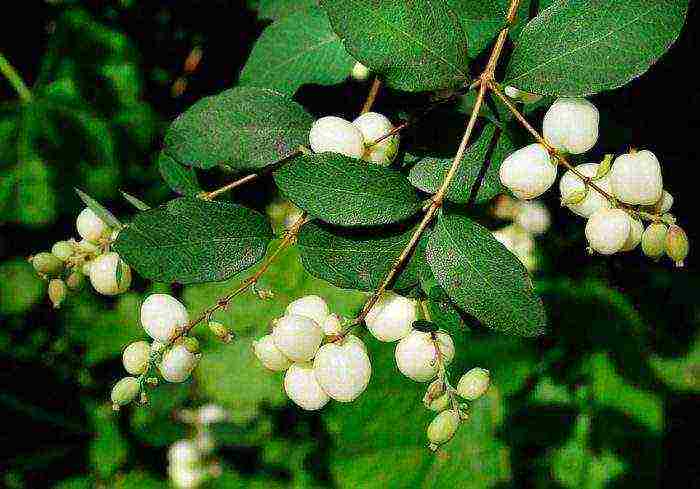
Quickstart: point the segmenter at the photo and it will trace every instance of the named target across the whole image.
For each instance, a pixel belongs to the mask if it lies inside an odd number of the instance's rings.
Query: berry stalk
[[[0,72],[5,77],[16,92],[22,102],[29,102],[32,100],[32,96],[31,92],[18,72],[9,62],[1,52],[0,54]]]

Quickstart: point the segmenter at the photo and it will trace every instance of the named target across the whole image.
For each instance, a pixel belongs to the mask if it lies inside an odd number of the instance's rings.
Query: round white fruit
[[[459,381],[456,389],[459,395],[464,399],[472,401],[477,399],[484,395],[490,384],[490,375],[489,371],[481,368],[473,368],[464,374]]]
[[[166,381],[176,383],[183,382],[188,379],[191,373],[197,365],[201,355],[193,353],[183,344],[178,344],[166,351],[159,366],[159,370],[162,376]]]
[[[364,152],[364,138],[358,128],[348,121],[338,117],[332,116],[328,116],[316,120],[310,131],[309,138],[310,147],[316,153],[331,152],[343,154],[350,157],[357,158],[361,158]]]
[[[412,330],[412,324],[416,320],[417,312],[416,301],[399,295],[393,292],[385,292],[371,309],[367,315],[365,322],[370,333],[376,338],[381,341],[390,342],[399,340],[407,336]]]
[[[504,160],[499,171],[501,183],[513,192],[518,198],[527,200],[535,198],[543,194],[554,183],[557,173],[557,167],[552,161],[548,152],[544,146],[535,143],[515,151]]]
[[[89,208],[85,208],[78,216],[76,220],[76,227],[79,235],[86,240],[96,242],[101,238],[108,228],[106,224]]]
[[[391,122],[388,118],[381,114],[373,112],[368,112],[360,116],[352,122],[359,129],[363,136],[365,145],[368,145],[386,135],[394,128]],[[363,159],[383,165],[390,165],[398,153],[399,135],[393,135],[366,149]]]
[[[293,315],[289,315],[281,318],[277,321],[272,333],[275,344],[279,350],[293,362],[305,362],[311,360],[318,350],[323,338],[323,333],[321,325],[312,319],[303,316]]]
[[[585,193],[585,197],[574,203],[567,203],[567,207],[574,213],[583,217],[587,218],[597,211],[611,206],[610,201],[603,195],[589,186],[588,190],[580,177],[569,170],[562,177],[559,184],[562,202],[567,202],[576,197]],[[575,167],[583,176],[591,178],[595,177],[600,165],[596,163],[585,163]],[[594,184],[607,193],[611,193],[609,174],[599,179],[594,180]]]
[[[543,203],[534,201],[523,201],[519,205],[515,221],[522,229],[533,235],[539,235],[545,233],[549,228],[551,223],[551,219],[549,211]]]
[[[357,398],[366,388],[369,382],[371,374],[371,364],[365,347],[362,341],[354,335],[349,335],[339,343],[329,343],[321,347],[314,360],[313,365],[317,380],[324,391],[333,399],[340,402],[350,402]]]
[[[292,363],[276,346],[272,335],[268,334],[258,340],[253,342],[253,352],[262,364],[269,370],[278,372],[286,370]]]
[[[308,295],[295,300],[288,305],[285,312],[285,315],[294,315],[303,316],[314,320],[319,324],[323,324],[326,318],[329,314],[329,309],[327,304],[321,297],[314,295]]]
[[[140,314],[141,324],[148,335],[155,340],[164,343],[168,342],[188,324],[188,314],[184,305],[175,298],[167,294],[152,294],[145,299],[141,307]]]
[[[396,344],[395,358],[399,371],[416,382],[426,382],[433,379],[438,373],[438,366],[436,346],[430,333],[415,330]],[[450,363],[454,356],[454,345],[450,336],[443,332],[437,332],[436,335],[442,361],[446,364]]]
[[[288,397],[299,406],[306,410],[317,410],[323,407],[331,399],[328,395],[321,387],[316,377],[313,365],[309,362],[292,364],[287,370],[284,381],[284,387]]]
[[[431,448],[435,449],[435,446],[443,444],[449,441],[455,434],[459,426],[461,419],[459,413],[453,410],[446,410],[438,414],[429,425],[427,429],[427,437],[431,444]]]
[[[674,199],[672,195],[664,189],[662,197],[658,203],[659,209],[660,214],[664,214],[670,211],[674,203]]]
[[[127,372],[133,375],[139,375],[145,372],[149,363],[151,345],[145,341],[138,341],[130,344],[124,349],[122,357],[123,364]]]
[[[597,108],[584,98],[559,98],[554,102],[545,115],[543,123],[543,130],[544,138],[556,149],[566,153],[577,154],[585,153],[595,145],[598,139],[599,131],[599,113]]]
[[[599,253],[606,255],[611,255],[621,250],[627,241],[630,234],[632,224],[630,216],[624,211],[620,209],[602,209],[593,214],[589,219],[585,228],[585,233],[591,248]]]
[[[90,280],[93,287],[98,293],[109,296],[116,295],[125,291],[129,288],[132,276],[130,267],[123,262],[118,254],[114,252],[110,252],[99,256],[90,262],[89,273]],[[118,281],[118,269],[120,277]]]
[[[324,321],[322,325],[322,329],[325,336],[336,336],[341,334],[343,330],[341,318],[336,314],[329,314]]]
[[[169,463],[176,465],[191,466],[198,464],[201,460],[201,455],[195,443],[191,440],[183,439],[172,444],[168,449],[167,456]]]
[[[354,79],[358,81],[365,81],[369,78],[370,72],[369,68],[359,62],[356,62],[352,70],[351,74]]]
[[[627,239],[621,250],[622,251],[630,251],[634,249],[641,243],[642,237],[644,231],[644,227],[641,221],[637,219],[630,217],[630,231]]]
[[[613,195],[623,202],[634,205],[651,205],[656,203],[663,197],[663,182],[660,164],[654,153],[645,150],[619,156],[615,159],[610,172],[610,184]]]

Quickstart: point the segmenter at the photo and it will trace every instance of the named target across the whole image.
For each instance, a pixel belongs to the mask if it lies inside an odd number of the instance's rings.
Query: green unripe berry
[[[441,412],[449,408],[451,404],[450,394],[446,393],[428,403],[425,403],[425,405],[429,410],[437,412]]]
[[[483,396],[488,389],[490,382],[490,376],[489,371],[481,368],[473,368],[464,374],[460,379],[457,386],[457,392],[464,399],[472,401],[478,399]]]
[[[52,303],[54,308],[59,308],[65,298],[67,294],[67,287],[64,281],[60,279],[53,279],[49,282],[48,291],[48,296]]]
[[[42,252],[35,255],[31,258],[31,262],[36,271],[41,274],[52,275],[57,275],[62,271],[64,266],[62,261],[51,253],[46,252]]]
[[[225,343],[231,342],[233,338],[233,334],[226,326],[219,322],[211,321],[207,324],[210,330],[217,338]]]
[[[140,387],[138,379],[134,377],[124,377],[116,383],[111,392],[111,399],[115,410],[118,410],[120,406],[123,406],[128,404],[135,400],[140,391]]]
[[[139,341],[129,344],[123,351],[122,359],[125,369],[129,374],[136,375],[140,375],[145,372],[148,366],[151,348],[148,342],[144,341]]]
[[[664,254],[665,250],[666,237],[668,232],[668,228],[665,224],[658,222],[649,225],[642,235],[642,251],[647,256],[655,259],[659,258]]]
[[[200,349],[199,342],[196,338],[192,337],[186,337],[182,339],[182,343],[185,348],[191,353],[196,354],[200,352]]]
[[[429,448],[434,451],[441,445],[449,441],[455,434],[461,421],[460,414],[454,410],[447,410],[438,414],[429,425],[427,429],[427,436],[430,443]]]
[[[58,241],[52,246],[51,253],[59,259],[63,261],[67,261],[70,257],[71,258],[74,252],[74,248],[72,244],[68,241]]]
[[[671,225],[668,230],[665,241],[665,250],[667,254],[675,263],[676,267],[683,267],[685,258],[687,257],[689,250],[689,244],[687,235],[683,229],[676,225]]]

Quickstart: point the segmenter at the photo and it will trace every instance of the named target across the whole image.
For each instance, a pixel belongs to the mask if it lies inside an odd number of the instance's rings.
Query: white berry
[[[369,78],[370,72],[369,68],[359,62],[356,62],[352,70],[351,75],[355,80],[360,81],[365,81]]]
[[[183,439],[172,444],[168,450],[167,456],[169,463],[176,465],[189,466],[197,465],[201,460],[200,453],[195,443],[191,440]]]
[[[516,224],[512,224],[498,230],[492,232],[493,236],[521,261],[527,270],[532,271],[536,269],[538,264],[535,249],[535,242],[533,236]]]
[[[626,242],[629,236],[631,228],[631,218],[626,212],[620,209],[602,209],[593,214],[589,219],[585,228],[585,233],[591,248],[596,251],[604,255],[611,255],[621,250]]]
[[[163,343],[167,343],[187,325],[189,320],[187,311],[184,305],[175,298],[167,294],[152,294],[145,299],[141,307],[140,314],[141,323],[146,333],[152,338]]]
[[[269,370],[278,372],[286,370],[292,363],[276,346],[272,335],[268,334],[258,340],[253,342],[253,352],[262,364]]]
[[[587,218],[597,211],[611,206],[610,201],[603,195],[589,186],[588,189],[580,177],[569,170],[562,177],[559,184],[562,202],[565,202],[568,208],[577,215]],[[586,177],[592,178],[596,176],[599,168],[601,164],[595,163],[585,163],[575,167],[577,171]],[[607,193],[611,193],[609,174],[603,177],[594,180],[594,184]],[[569,202],[580,195],[585,195],[582,199],[575,202]]]
[[[316,377],[312,363],[307,362],[305,363],[295,363],[290,366],[285,375],[284,384],[285,391],[290,399],[302,408],[306,410],[317,410],[323,407],[331,399],[328,395],[321,387]]]
[[[615,159],[610,172],[610,184],[613,195],[623,202],[634,205],[651,205],[656,203],[663,197],[663,183],[660,164],[653,152],[644,150],[619,156]]]
[[[543,133],[546,140],[556,149],[567,153],[576,154],[584,153],[590,149],[596,144],[599,133],[599,113],[597,108],[584,98],[560,98],[555,101],[545,115],[543,123]]]
[[[341,118],[333,116],[328,116],[319,119],[314,123],[310,131],[309,138],[310,147],[316,153],[332,152],[343,154],[350,157],[357,158],[361,158],[364,152],[364,138],[358,128],[351,123]]]
[[[359,129],[363,136],[365,145],[368,145],[386,135],[394,128],[391,122],[388,118],[381,114],[373,112],[367,112],[354,120],[353,124]],[[380,164],[385,166],[391,164],[398,152],[399,137],[395,134],[368,148],[363,156],[364,160]]]
[[[162,376],[166,381],[176,383],[183,382],[188,379],[191,373],[197,365],[200,357],[200,355],[192,352],[187,348],[185,344],[177,344],[170,349],[165,353],[159,366],[159,370]]]
[[[407,336],[412,330],[412,324],[416,320],[417,312],[416,301],[399,295],[393,292],[385,292],[370,310],[365,320],[368,329],[373,336],[381,341],[390,342],[399,340]]]
[[[515,151],[504,160],[499,171],[501,183],[515,194],[518,198],[527,200],[535,198],[543,194],[554,183],[557,173],[557,167],[552,161],[547,149],[543,146],[535,143]]]
[[[108,229],[107,225],[89,208],[85,208],[78,216],[76,220],[76,227],[79,235],[86,240],[95,242],[99,240]]]
[[[505,94],[509,97],[513,99],[524,103],[525,104],[532,104],[537,102],[542,99],[542,96],[537,94],[526,92],[514,87],[510,86],[506,86],[504,90]]]
[[[133,375],[139,375],[145,372],[148,366],[151,348],[149,343],[145,341],[139,341],[129,344],[124,350],[122,356],[122,361],[126,371]]]
[[[329,314],[324,321],[322,325],[322,329],[325,336],[336,336],[341,334],[343,330],[341,318],[336,314]]]
[[[459,381],[456,389],[459,395],[464,399],[472,401],[477,399],[484,395],[490,384],[490,375],[489,371],[481,368],[473,368],[464,374]]]
[[[519,226],[532,235],[537,235],[545,233],[549,228],[551,221],[550,213],[546,206],[540,202],[532,201],[523,201],[519,205],[515,221]]]
[[[433,379],[438,373],[438,360],[435,344],[430,333],[415,330],[396,344],[395,358],[399,371],[416,382],[426,382]],[[448,365],[454,357],[454,345],[450,336],[443,332],[436,333],[442,361]]]
[[[659,207],[659,212],[662,214],[669,212],[673,205],[674,199],[672,195],[664,189],[661,200],[657,204]]]
[[[436,450],[440,444],[441,445],[449,441],[455,434],[459,426],[461,419],[460,415],[457,411],[451,410],[447,410],[438,414],[429,425],[427,429],[427,436],[430,443],[431,450]]]
[[[318,350],[323,338],[323,332],[321,326],[315,321],[307,317],[294,315],[289,315],[281,318],[277,321],[272,333],[275,344],[284,355],[294,362],[303,362],[311,360]]]
[[[307,317],[313,320],[322,325],[329,313],[329,309],[327,304],[321,297],[314,295],[311,295],[302,297],[290,303],[286,308],[285,315],[295,315]]]
[[[357,398],[366,388],[369,382],[371,374],[371,364],[365,347],[362,341],[354,335],[349,335],[339,343],[329,343],[321,347],[314,360],[313,364],[316,377],[323,390],[333,399],[340,402],[350,402]]]
[[[626,241],[621,250],[622,251],[630,251],[636,248],[641,242],[644,229],[643,225],[641,221],[635,218],[630,217],[630,231]]]
[[[91,284],[98,293],[109,296],[116,295],[125,291],[129,288],[131,281],[131,268],[123,262],[118,254],[114,252],[110,252],[102,255],[90,262],[89,273]],[[121,277],[118,277],[118,270]]]
[[[201,486],[206,479],[207,473],[200,466],[196,465],[191,466],[179,464],[171,464],[168,468],[168,474],[174,487],[181,489],[195,489]]]

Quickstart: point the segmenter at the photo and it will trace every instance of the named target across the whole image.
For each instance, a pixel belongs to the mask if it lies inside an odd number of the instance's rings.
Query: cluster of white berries
[[[651,151],[631,151],[614,159],[607,157],[603,163],[585,163],[568,170],[560,180],[561,203],[577,215],[587,218],[586,235],[591,250],[606,255],[634,249],[641,243],[644,253],[653,258],[659,258],[665,253],[680,267],[688,252],[688,241],[685,232],[675,224],[675,218],[668,213],[673,202],[672,195],[664,191],[660,162]],[[543,123],[543,137],[553,149],[562,154],[584,154],[596,144],[599,134],[599,112],[593,104],[583,98],[560,98],[554,102],[545,115]],[[557,176],[557,162],[544,145],[535,143],[515,151],[505,159],[500,169],[500,181],[518,198],[528,200],[538,197],[551,187]],[[652,221],[645,231],[642,219]],[[521,96],[511,90],[510,97]]]
[[[520,260],[529,272],[536,271],[538,266],[535,237],[544,234],[549,228],[551,224],[551,216],[549,210],[542,202],[534,200],[530,201],[517,200],[505,195],[500,195],[495,201],[493,213],[497,218],[511,221],[513,222],[492,232],[495,238],[500,242]]]
[[[332,152],[341,154],[386,166],[392,163],[398,152],[399,138],[397,134],[385,138],[375,144],[378,140],[391,132],[393,128],[391,121],[383,115],[375,112],[367,112],[351,122],[336,116],[328,116],[317,119],[310,130],[309,139],[310,147],[315,153]]]
[[[371,364],[364,342],[352,334],[344,335],[340,318],[330,312],[327,303],[318,296],[310,295],[298,299],[289,304],[283,317],[276,320],[271,334],[266,335],[252,344],[254,354],[267,369],[277,372],[286,371],[284,379],[284,389],[290,399],[305,410],[316,410],[322,408],[332,399],[341,402],[352,402],[367,388],[371,374]],[[331,340],[324,343],[324,339]]]
[[[41,252],[29,258],[36,272],[43,278],[49,281],[48,296],[55,308],[59,308],[70,290],[75,291],[82,287],[87,276],[95,290],[101,294],[111,296],[124,292],[129,288],[131,281],[131,268],[121,260],[117,253],[110,251],[110,245],[116,238],[117,231],[109,227],[90,208],[86,208],[77,216],[76,227],[81,240],[70,239],[56,242],[50,252]]]
[[[211,428],[213,424],[225,422],[230,419],[228,412],[220,406],[213,404],[208,404],[194,410],[182,410],[177,415],[178,419],[194,427],[194,434],[192,438],[181,439],[170,446],[167,454],[168,462],[168,474],[173,485],[180,489],[193,489],[200,486],[209,479],[217,477],[222,473],[221,467],[213,458],[213,453],[216,447],[216,443]]]

